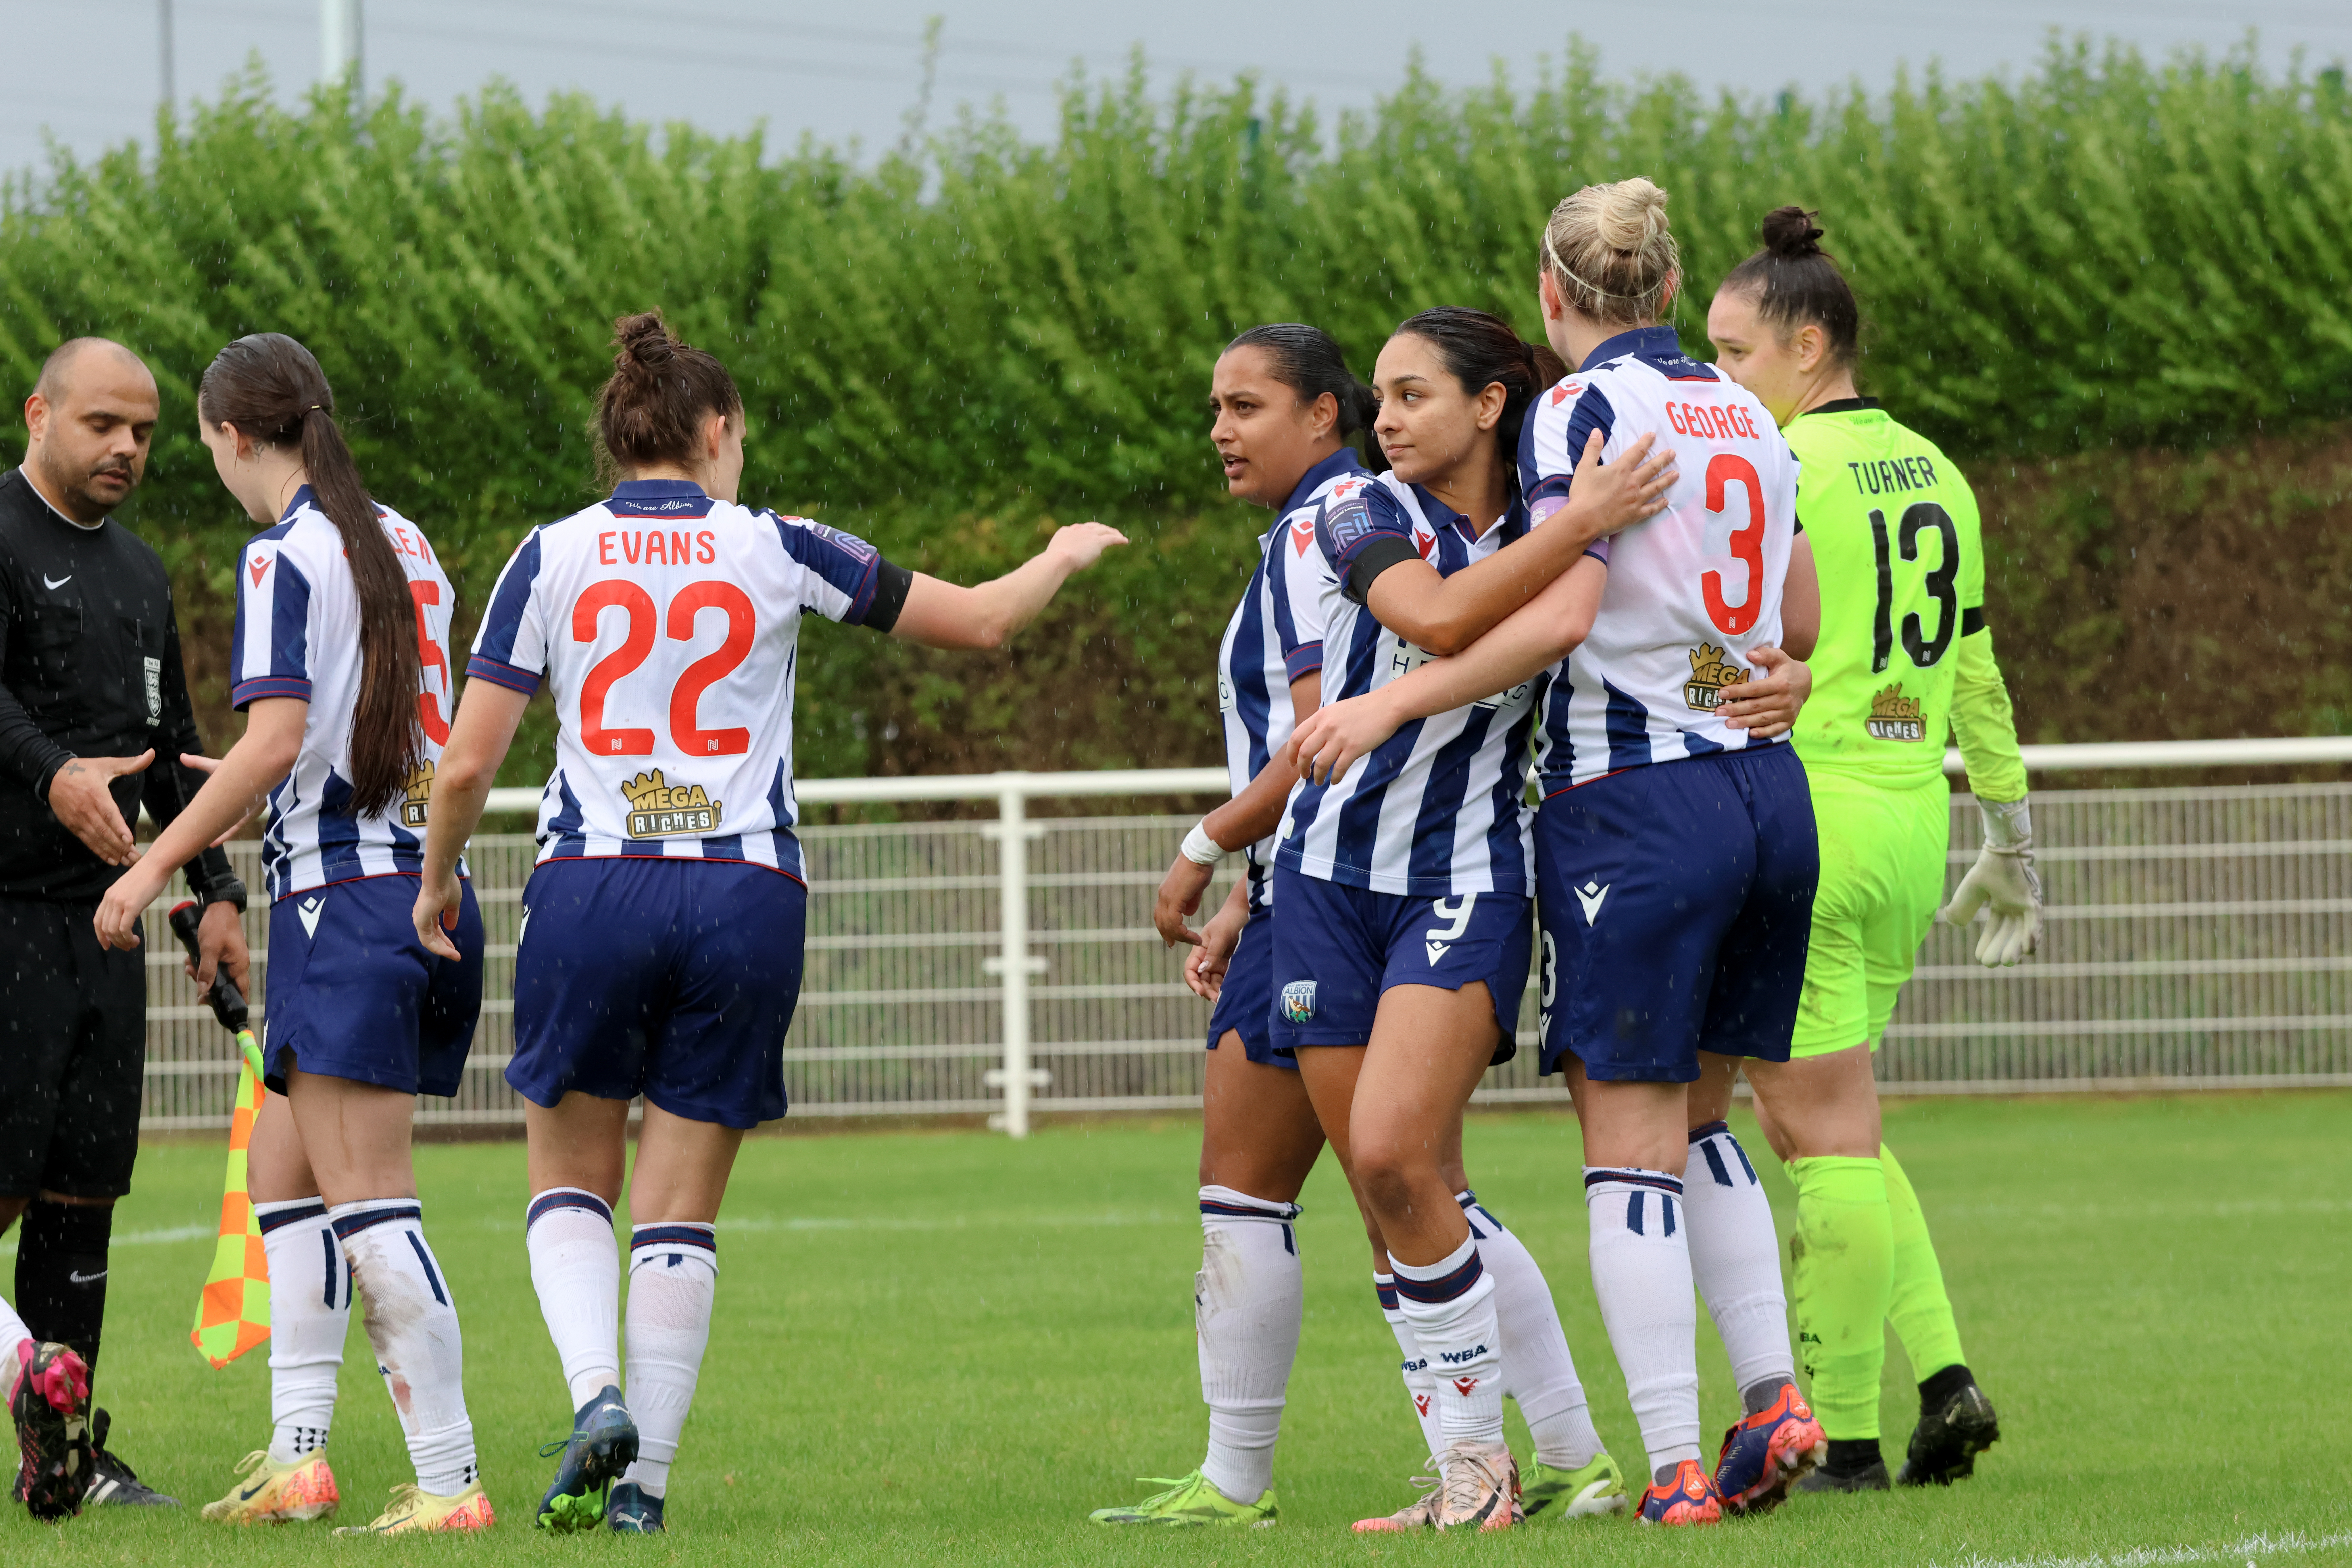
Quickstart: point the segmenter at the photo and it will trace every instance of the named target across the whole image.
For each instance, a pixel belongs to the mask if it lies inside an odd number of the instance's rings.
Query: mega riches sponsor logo
[[[1903,696],[1900,681],[1874,694],[1870,714],[1865,721],[1866,731],[1872,739],[1900,742],[1918,742],[1925,739],[1925,728],[1921,700]]]
[[[412,827],[426,826],[428,820],[430,795],[437,765],[433,760],[425,760],[408,775],[401,805],[401,816],[404,826]]]
[[[1750,671],[1727,659],[1725,648],[1703,643],[1687,653],[1693,672],[1685,684],[1685,702],[1691,710],[1710,712],[1719,708],[1725,689],[1749,681]]]
[[[620,786],[631,808],[627,818],[626,836],[635,839],[683,835],[708,835],[717,832],[722,818],[723,804],[710,800],[700,784],[669,784],[660,769],[640,774]]]
[[[1293,1023],[1307,1023],[1314,1018],[1318,984],[1311,980],[1287,983],[1280,994],[1285,1020]]]

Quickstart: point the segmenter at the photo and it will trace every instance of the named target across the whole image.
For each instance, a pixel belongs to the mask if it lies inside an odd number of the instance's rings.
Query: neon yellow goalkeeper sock
[[[1885,1329],[1893,1281],[1893,1243],[1886,1179],[1877,1158],[1826,1156],[1798,1159],[1787,1166],[1799,1194],[1792,1292],[1800,1350],[1811,1386],[1810,1403],[1828,1438],[1874,1439],[1879,1436],[1880,1384],[1885,1361]]]
[[[1882,1145],[1881,1157],[1893,1226],[1893,1287],[1888,1317],[1910,1360],[1915,1379],[1924,1383],[1939,1370],[1966,1363],[1938,1261],[1917,1197],[1893,1152]]]

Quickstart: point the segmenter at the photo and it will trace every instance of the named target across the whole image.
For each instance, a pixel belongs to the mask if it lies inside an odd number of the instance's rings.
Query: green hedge
[[[1248,81],[1149,97],[1136,79],[1072,90],[1048,143],[971,118],[911,157],[859,165],[827,149],[649,129],[572,98],[535,112],[497,86],[442,121],[390,93],[359,116],[331,93],[288,113],[249,76],[143,147],[54,166],[0,207],[0,365],[20,386],[59,336],[101,331],[147,353],[163,383],[167,422],[146,487],[122,516],[165,549],[195,620],[221,617],[242,522],[226,504],[191,430],[193,380],[223,341],[264,327],[293,332],[326,363],[373,487],[431,530],[472,616],[520,531],[587,500],[583,425],[613,314],[658,302],[685,334],[730,360],[751,405],[751,497],[863,531],[907,563],[966,576],[1017,560],[1053,521],[1100,514],[1139,537],[1009,659],[940,658],[821,628],[807,638],[801,731],[804,773],[1202,758],[1210,753],[1205,665],[1262,518],[1224,500],[1203,436],[1206,368],[1231,332],[1268,318],[1319,321],[1367,364],[1393,321],[1433,302],[1486,305],[1536,329],[1530,286],[1536,234],[1551,203],[1582,182],[1646,172],[1670,190],[1694,287],[1680,324],[1696,348],[1711,281],[1748,249],[1759,214],[1789,199],[1820,206],[1872,318],[1867,383],[1958,454],[2027,459],[2111,446],[2201,445],[2352,413],[2352,128],[2340,72],[2267,78],[2241,58],[2151,66],[2128,51],[2071,47],[2020,81],[1906,81],[1883,97],[1709,100],[1683,81],[1608,82],[1578,47],[1530,89],[1449,91],[1414,76],[1370,112],[1332,124]],[[543,725],[510,778],[543,765]]]

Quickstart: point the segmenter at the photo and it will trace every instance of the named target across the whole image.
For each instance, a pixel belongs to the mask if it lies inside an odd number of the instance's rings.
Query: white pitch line
[[[2352,1532],[2316,1537],[2291,1531],[2279,1535],[2258,1534],[2227,1545],[2137,1548],[2104,1554],[1992,1559],[1974,1555],[1930,1568],[2169,1568],[2173,1565],[2242,1562],[2254,1568],[2263,1557],[2298,1556],[2352,1545]]]

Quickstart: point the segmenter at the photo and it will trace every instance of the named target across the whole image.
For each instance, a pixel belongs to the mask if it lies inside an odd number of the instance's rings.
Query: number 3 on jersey
[[[658,615],[650,594],[634,581],[613,579],[593,584],[574,603],[571,631],[575,643],[594,644],[604,612],[616,607],[626,612],[627,626],[622,645],[597,661],[583,679],[580,701],[582,740],[593,754],[625,756],[651,754],[655,746],[654,731],[642,727],[607,727],[604,711],[612,686],[638,668],[651,653],[657,626],[674,641],[692,641],[700,612],[716,608],[726,616],[727,630],[721,647],[691,664],[678,678],[667,703],[670,739],[677,752],[697,755],[737,755],[749,751],[749,729],[703,730],[697,711],[703,692],[742,663],[753,646],[757,629],[757,615],[748,595],[733,583],[709,579],[688,584],[670,602],[666,617]]]

